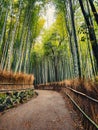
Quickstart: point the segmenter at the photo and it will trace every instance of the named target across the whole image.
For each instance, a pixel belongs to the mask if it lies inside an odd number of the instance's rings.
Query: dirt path
[[[59,93],[52,91],[44,91],[40,90],[38,91],[39,95],[37,98],[33,99],[30,101],[24,104],[10,110],[4,114],[5,115],[0,116],[0,130],[75,130],[74,126],[72,125],[74,124],[72,120],[69,112],[65,102],[61,95]]]

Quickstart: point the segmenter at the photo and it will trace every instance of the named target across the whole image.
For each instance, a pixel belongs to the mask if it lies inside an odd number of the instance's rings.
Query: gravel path
[[[36,98],[31,100],[24,104],[19,106],[16,108],[11,109],[5,113],[6,114],[0,116],[0,130],[75,130],[73,121],[71,118],[70,113],[67,107],[66,108],[66,103],[63,98],[60,94],[54,91],[46,91],[40,90],[36,92],[40,93],[38,94],[40,95]]]

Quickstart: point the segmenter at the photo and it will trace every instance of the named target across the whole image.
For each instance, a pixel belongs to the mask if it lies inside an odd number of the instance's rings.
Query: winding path
[[[71,118],[68,108],[66,107],[66,103],[63,98],[60,94],[54,91],[46,91],[41,90],[37,91],[39,93],[39,96],[36,98],[31,100],[26,103],[15,108],[9,110],[4,114],[0,116],[0,130],[75,130],[74,125],[72,124],[74,124]]]

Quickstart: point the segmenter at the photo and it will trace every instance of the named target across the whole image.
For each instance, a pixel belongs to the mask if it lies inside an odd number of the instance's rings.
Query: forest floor
[[[4,114],[0,115],[0,130],[83,130],[81,127],[81,123],[79,123],[78,115],[72,110],[71,109],[69,104],[67,100],[68,100],[66,96],[64,100],[63,96],[59,93],[54,91],[38,90],[38,94],[39,94],[37,98],[32,99],[26,103],[18,106],[18,107],[11,109],[5,112]],[[75,119],[75,120],[73,119],[74,117]]]

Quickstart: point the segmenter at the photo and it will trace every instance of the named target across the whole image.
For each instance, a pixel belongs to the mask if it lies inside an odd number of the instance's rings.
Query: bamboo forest
[[[0,130],[98,130],[98,0],[0,0]]]

